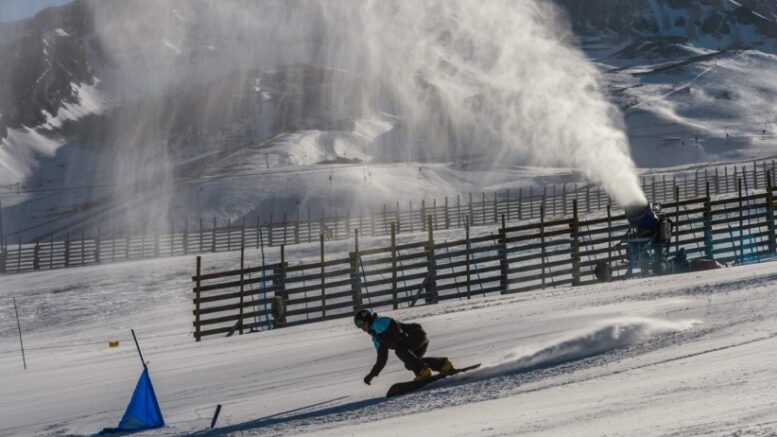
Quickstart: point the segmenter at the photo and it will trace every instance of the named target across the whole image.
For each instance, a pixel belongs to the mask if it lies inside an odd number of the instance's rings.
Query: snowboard
[[[429,384],[452,375],[476,369],[480,367],[481,363],[480,363],[466,367],[454,369],[451,373],[445,374],[437,374],[430,377],[418,380],[397,383],[391,386],[388,391],[386,396],[391,397],[403,395],[417,390]]]

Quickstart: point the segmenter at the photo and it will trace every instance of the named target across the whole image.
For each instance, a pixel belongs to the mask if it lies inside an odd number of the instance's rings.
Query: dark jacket
[[[373,376],[377,376],[383,369],[387,363],[389,349],[396,350],[398,355],[408,351],[410,356],[417,356],[418,362],[425,351],[425,347],[428,342],[427,336],[421,325],[413,323],[408,324],[402,323],[388,317],[377,317],[372,322],[368,331],[372,336],[373,343],[378,352],[377,360],[370,373]],[[422,352],[418,354],[414,354],[415,351]]]

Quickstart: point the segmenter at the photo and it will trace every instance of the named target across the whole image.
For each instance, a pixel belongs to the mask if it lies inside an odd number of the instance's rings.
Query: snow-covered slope
[[[430,355],[448,355],[458,366],[482,361],[483,369],[433,385],[427,390],[387,401],[383,396],[389,385],[412,377],[395,358],[370,387],[361,382],[376,356],[368,338],[345,319],[195,343],[191,334],[191,258],[184,258],[3,277],[0,285],[0,435],[88,435],[118,423],[141,369],[129,330],[136,329],[168,427],[141,435],[359,435],[604,435],[772,435],[777,429],[774,392],[777,376],[772,367],[777,355],[777,330],[774,267],[773,263],[575,288],[551,289],[518,295],[482,297],[389,312],[390,316],[421,323],[431,336]],[[23,371],[11,297],[16,295],[29,370]],[[206,265],[222,269],[236,264],[234,254],[209,256]],[[224,405],[217,428],[207,431],[216,404]],[[121,340],[120,348],[108,348],[108,340]],[[297,249],[314,253],[317,247]]]

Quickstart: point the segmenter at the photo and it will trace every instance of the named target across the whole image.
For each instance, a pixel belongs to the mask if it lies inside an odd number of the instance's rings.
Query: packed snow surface
[[[553,289],[515,295],[479,297],[386,312],[390,317],[421,323],[431,337],[429,356],[447,355],[459,367],[482,362],[483,368],[445,380],[413,394],[388,400],[383,396],[390,385],[413,377],[395,357],[370,387],[361,382],[376,356],[368,337],[344,319],[225,338],[208,338],[196,344],[192,335],[192,257],[167,259],[0,277],[0,435],[89,435],[118,424],[142,369],[129,329],[135,328],[168,426],[141,435],[392,435],[773,435],[777,430],[777,372],[773,371],[777,354],[777,302],[774,291],[777,279],[772,263],[582,287]],[[233,268],[238,261],[233,253],[206,256],[206,270]],[[28,369],[23,367],[12,297],[16,296]],[[208,429],[216,404],[224,406],[216,428]],[[108,348],[108,340],[120,340],[119,348]],[[294,249],[315,253],[315,246]]]

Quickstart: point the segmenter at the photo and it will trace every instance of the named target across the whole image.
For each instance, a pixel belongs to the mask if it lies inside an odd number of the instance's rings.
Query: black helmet
[[[356,327],[361,328],[362,322],[367,321],[371,323],[374,317],[374,314],[367,310],[361,310],[354,314],[354,323]]]

